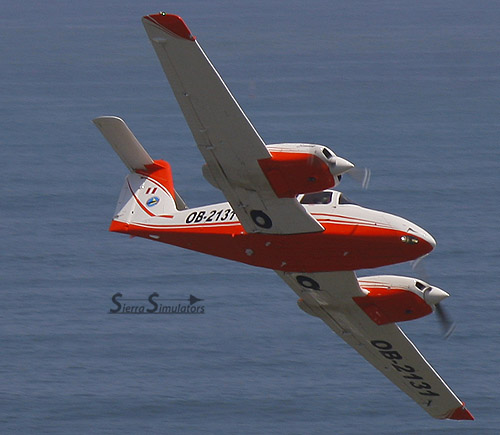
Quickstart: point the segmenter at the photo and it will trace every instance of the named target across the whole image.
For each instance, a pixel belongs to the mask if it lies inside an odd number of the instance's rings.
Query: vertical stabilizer
[[[150,165],[143,171],[132,172],[126,178],[120,194],[116,209],[110,229],[112,231],[127,232],[128,224],[146,224],[151,223],[153,218],[172,218],[177,210],[174,198],[173,181],[172,181],[170,165],[166,162],[159,160]]]
[[[113,116],[102,116],[92,120],[123,162],[131,172],[150,178],[167,190],[177,210],[183,210],[187,208],[186,204],[175,190],[170,166],[167,162],[160,160],[154,161],[140,143],[132,132],[121,118]],[[130,196],[130,190],[135,191],[131,186],[136,186],[136,177],[131,174],[127,179],[121,194],[116,215],[125,216],[117,211],[128,202],[123,199]],[[145,210],[152,209],[156,204],[152,205],[145,204]],[[154,187],[148,186],[152,189],[145,188],[144,192],[156,191]],[[162,201],[162,206],[155,210],[157,211],[165,205],[166,201]],[[130,220],[130,216],[125,220]],[[165,210],[161,213],[167,213]]]

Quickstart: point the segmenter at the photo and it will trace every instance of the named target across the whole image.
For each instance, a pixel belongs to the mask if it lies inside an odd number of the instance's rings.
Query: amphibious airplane
[[[383,266],[417,259],[429,253],[437,243],[425,230],[403,218],[355,205],[336,189],[342,175],[353,168],[354,164],[336,155],[328,146],[302,143],[266,144],[245,115],[185,23],[179,16],[160,13],[143,17],[144,26],[200,151],[206,162],[202,169],[206,179],[224,194],[229,202],[189,209],[174,188],[170,164],[162,160],[153,160],[120,118],[107,116],[96,118],[94,122],[130,171],[124,183],[110,230],[154,240],[252,265],[274,270],[298,296],[298,306],[307,313],[320,319],[433,417],[441,419],[473,420],[472,415],[395,323],[418,318],[433,312],[449,294],[419,279],[397,276],[372,276],[357,279],[354,270]]]

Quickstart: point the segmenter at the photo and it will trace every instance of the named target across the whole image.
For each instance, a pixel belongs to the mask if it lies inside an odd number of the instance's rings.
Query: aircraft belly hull
[[[379,267],[416,259],[430,251],[432,247],[423,241],[418,246],[407,246],[401,242],[401,237],[404,233],[393,229],[369,227],[358,225],[341,225],[331,224],[325,225],[325,232],[289,235],[251,234],[245,232],[239,223],[220,225],[189,226],[172,228],[168,226],[150,226],[146,224],[128,224],[114,220],[109,230],[146,238],[251,265],[275,270],[312,272],[352,270]]]

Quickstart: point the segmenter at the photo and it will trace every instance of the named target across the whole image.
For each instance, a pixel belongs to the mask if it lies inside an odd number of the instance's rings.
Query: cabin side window
[[[340,194],[339,199],[339,203],[340,205],[344,204],[357,205],[356,203],[352,201],[347,197],[343,194]]]

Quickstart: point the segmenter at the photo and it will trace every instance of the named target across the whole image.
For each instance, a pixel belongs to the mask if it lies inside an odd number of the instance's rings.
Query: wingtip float
[[[356,277],[355,270],[389,265],[417,259],[433,250],[436,242],[428,232],[406,219],[387,213],[368,209],[352,203],[336,189],[342,175],[353,170],[353,164],[323,145],[298,143],[266,144],[245,115],[183,20],[175,15],[161,13],[143,17],[143,24],[206,164],[203,168],[204,177],[225,195],[228,202],[189,209],[174,187],[170,165],[162,160],[153,160],[121,119],[114,117],[97,117],[94,122],[130,171],[121,192],[110,230],[166,243],[244,263],[274,270],[297,294],[299,307],[308,314],[318,317],[428,413],[435,418],[472,420],[472,415],[395,323],[421,317],[434,311],[448,293],[412,277],[388,276]]]

